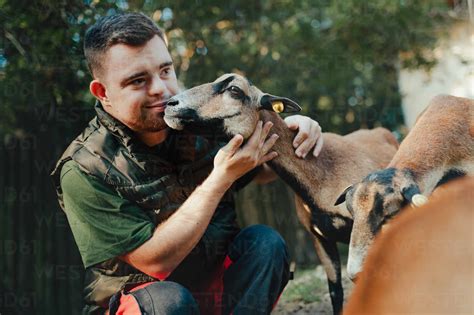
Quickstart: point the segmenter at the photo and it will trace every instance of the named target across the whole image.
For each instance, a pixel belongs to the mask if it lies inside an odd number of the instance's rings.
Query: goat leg
[[[328,285],[334,314],[337,315],[341,313],[343,304],[343,299],[344,295],[343,291],[341,275],[341,265],[339,253],[336,242],[329,241],[325,239],[317,234],[315,234],[313,238],[313,244],[320,260],[326,272],[328,280]]]

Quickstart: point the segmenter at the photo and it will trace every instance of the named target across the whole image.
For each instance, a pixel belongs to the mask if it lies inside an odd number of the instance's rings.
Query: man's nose
[[[154,77],[149,88],[149,94],[152,95],[160,95],[165,93],[167,89],[165,82],[159,77]]]

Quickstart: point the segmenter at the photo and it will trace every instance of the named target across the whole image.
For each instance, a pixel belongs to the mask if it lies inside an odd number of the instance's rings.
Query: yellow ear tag
[[[280,101],[274,101],[276,102],[272,102],[272,107],[274,111],[278,113],[282,113],[284,110],[284,104]]]

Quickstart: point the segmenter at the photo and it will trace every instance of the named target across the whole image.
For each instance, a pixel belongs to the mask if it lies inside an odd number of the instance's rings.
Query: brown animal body
[[[434,98],[426,110],[421,114],[412,130],[408,135],[387,168],[406,169],[411,170],[422,193],[433,191],[440,179],[450,170],[458,170],[465,173],[474,173],[473,165],[474,161],[474,100],[446,95],[442,95]]]
[[[363,270],[358,278],[352,294],[345,308],[344,314],[350,315],[355,314],[474,314],[474,240],[473,236],[474,220],[474,178],[468,177],[448,184],[433,196],[428,203],[417,209],[405,209],[387,231],[378,235],[369,251]]]
[[[381,128],[370,130],[363,130],[344,136],[324,132],[325,145],[317,158],[312,156],[302,160],[295,155],[293,146],[294,132],[288,129],[286,124],[272,108],[272,102],[282,102],[286,112],[299,110],[299,106],[291,100],[263,93],[246,79],[236,74],[229,74],[218,78],[215,82],[201,85],[180,93],[171,99],[165,111],[165,120],[170,127],[177,129],[185,128],[197,132],[211,129],[218,130],[230,137],[240,133],[245,138],[250,136],[259,120],[273,122],[272,132],[280,136],[273,149],[279,156],[268,163],[297,194],[296,200],[298,217],[312,236],[316,251],[326,271],[334,313],[342,311],[343,293],[341,281],[340,260],[336,242],[348,243],[352,225],[352,217],[345,207],[332,205],[338,193],[349,184],[362,179],[367,173],[385,166],[390,160],[397,149],[398,143],[388,130]]]
[[[431,194],[436,187],[454,178],[469,175],[474,175],[474,100],[450,96],[438,96],[432,100],[427,109],[423,112],[386,169],[369,174],[363,181],[350,187],[341,195],[336,204],[346,201],[346,206],[353,216],[354,221],[349,250],[348,273],[351,278],[355,278],[360,271],[368,249],[378,231],[408,203],[421,198],[420,194],[426,196]]]

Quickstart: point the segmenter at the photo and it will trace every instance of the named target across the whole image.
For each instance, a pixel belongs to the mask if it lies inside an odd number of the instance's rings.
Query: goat
[[[399,216],[387,230],[376,237],[373,245],[369,250],[366,261],[343,313],[345,314],[472,314],[474,307],[473,300],[474,294],[473,283],[474,275],[473,268],[474,247],[473,238],[474,214],[474,177],[467,177],[445,185],[432,196],[428,203],[418,209],[402,211]]]
[[[343,302],[343,292],[341,280],[340,260],[336,242],[348,243],[352,226],[352,216],[343,206],[334,206],[331,202],[340,190],[374,170],[387,165],[398,147],[398,143],[388,130],[381,128],[357,131],[344,137],[330,133],[323,133],[325,144],[318,158],[310,157],[304,160],[296,157],[292,144],[294,134],[276,112],[290,112],[299,111],[300,107],[290,99],[263,93],[245,78],[236,74],[225,74],[212,83],[203,84],[180,93],[168,101],[164,118],[169,127],[180,130],[185,129],[196,132],[216,130],[230,137],[240,133],[246,140],[252,133],[259,120],[273,122],[272,132],[279,134],[279,139],[272,149],[278,153],[278,157],[267,163],[296,193],[297,214],[300,220],[313,237],[314,246],[327,274],[330,293],[334,314],[340,313]]]
[[[354,279],[360,271],[368,249],[378,231],[398,213],[403,206],[410,202],[415,204],[423,203],[428,195],[438,186],[453,178],[474,174],[474,101],[468,99],[451,96],[437,96],[429,104],[403,142],[387,168],[370,174],[361,182],[348,187],[336,201],[336,205],[346,202],[347,209],[351,212],[354,222],[350,242],[347,268],[350,279]]]

